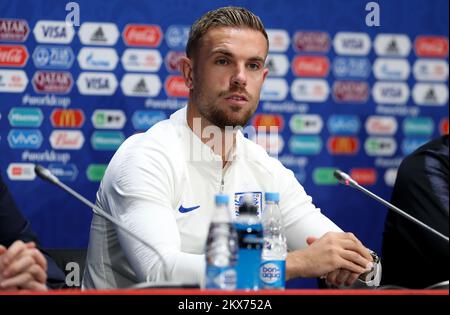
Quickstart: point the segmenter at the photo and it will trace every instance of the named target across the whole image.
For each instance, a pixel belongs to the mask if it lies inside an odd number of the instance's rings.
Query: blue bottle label
[[[226,266],[228,267],[220,267],[208,265],[206,269],[206,288],[211,289],[215,289],[232,290],[236,289],[237,277],[236,271],[234,267]]]
[[[260,271],[260,276],[262,287],[268,289],[281,289],[285,287],[285,260],[270,260],[261,262]]]

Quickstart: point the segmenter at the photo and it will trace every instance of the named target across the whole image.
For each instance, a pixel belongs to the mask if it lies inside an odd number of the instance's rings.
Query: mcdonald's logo
[[[330,137],[328,141],[328,150],[330,154],[335,155],[353,155],[357,153],[359,149],[359,143],[358,138],[354,137],[340,137],[334,136],[336,137]]]
[[[80,109],[54,109],[51,115],[51,122],[54,127],[67,128],[80,128],[83,124],[85,119],[83,111]]]

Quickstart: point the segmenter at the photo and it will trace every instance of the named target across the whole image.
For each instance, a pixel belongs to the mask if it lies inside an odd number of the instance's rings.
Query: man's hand
[[[47,290],[46,283],[47,276],[46,272],[47,268],[47,263],[45,258],[39,250],[35,248],[35,244],[32,242],[26,244],[21,241],[16,241],[7,249],[3,246],[0,245],[0,290],[21,290],[19,289],[38,291],[43,291]]]
[[[307,240],[309,247],[304,250],[295,251],[288,254],[286,261],[286,271],[287,279],[298,277],[316,277],[327,276],[327,281],[331,284],[353,283],[359,275],[365,272],[372,267],[372,257],[369,251],[352,233],[334,232],[329,232],[318,239],[310,237]]]

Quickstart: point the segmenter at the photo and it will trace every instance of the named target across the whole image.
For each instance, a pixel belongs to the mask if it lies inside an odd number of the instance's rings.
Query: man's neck
[[[221,156],[223,162],[222,166],[224,168],[228,161],[232,159],[234,149],[236,140],[236,132],[232,129],[228,130],[219,128],[213,124],[194,110],[192,105],[188,105],[187,112],[187,123],[189,127],[198,138],[205,144],[210,147],[215,154]]]

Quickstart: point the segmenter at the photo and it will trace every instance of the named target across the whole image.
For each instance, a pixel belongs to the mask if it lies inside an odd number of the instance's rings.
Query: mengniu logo
[[[0,18],[0,41],[6,41],[23,42],[27,39],[29,32],[29,27],[27,21],[22,19],[10,19]]]
[[[439,127],[441,136],[442,135],[449,134],[449,119],[447,118],[443,118],[441,121]]]
[[[92,135],[91,140],[91,144],[94,150],[106,151],[110,150],[111,151],[117,150],[122,143],[126,139],[123,133],[119,131],[95,131]]]
[[[283,130],[284,126],[284,120],[282,116],[283,115],[275,114],[256,114],[253,119],[253,126],[258,130],[263,129],[267,132],[273,129],[271,128],[276,129],[276,132],[280,132]]]
[[[38,149],[42,146],[43,138],[41,131],[37,129],[11,129],[8,135],[8,142],[10,147],[14,149]]]
[[[373,168],[353,168],[355,169],[351,169],[350,174],[351,177],[357,182],[361,185],[373,185],[376,183],[377,179],[377,173],[375,169]]]
[[[54,127],[65,128],[81,128],[84,123],[85,117],[83,111],[80,109],[54,109],[51,115],[51,122]]]
[[[107,167],[107,164],[90,164],[87,169],[86,171],[86,175],[89,181],[97,182],[101,181],[103,177]]]
[[[302,77],[317,77],[321,78],[327,76],[329,71],[329,61],[327,57],[323,56],[296,56],[292,63],[292,71],[295,76]]]
[[[359,150],[359,141],[357,137],[345,136],[334,136],[329,138],[327,145],[328,151],[333,155],[355,155]]]
[[[175,97],[186,98],[189,96],[189,90],[185,83],[185,81],[183,77],[179,76],[169,75],[165,81],[164,87],[167,95],[171,97]]]
[[[333,176],[335,168],[327,167],[318,167],[313,170],[313,182],[317,185],[336,185],[338,184],[338,180]]]
[[[157,47],[160,45],[163,35],[160,26],[156,25],[132,24],[128,24],[125,28],[122,35],[124,40],[125,44],[129,46],[136,46]]]
[[[291,137],[288,144],[290,150],[293,154],[304,155],[316,155],[320,153],[322,149],[322,139],[318,136],[301,136],[297,135]]]
[[[43,118],[43,114],[40,108],[26,107],[28,108],[20,107],[12,107],[8,115],[8,119],[11,126],[16,127],[38,127],[42,124]]]
[[[21,45],[6,45],[0,44],[0,67],[24,67],[27,62],[29,55],[27,50],[25,46]]]

